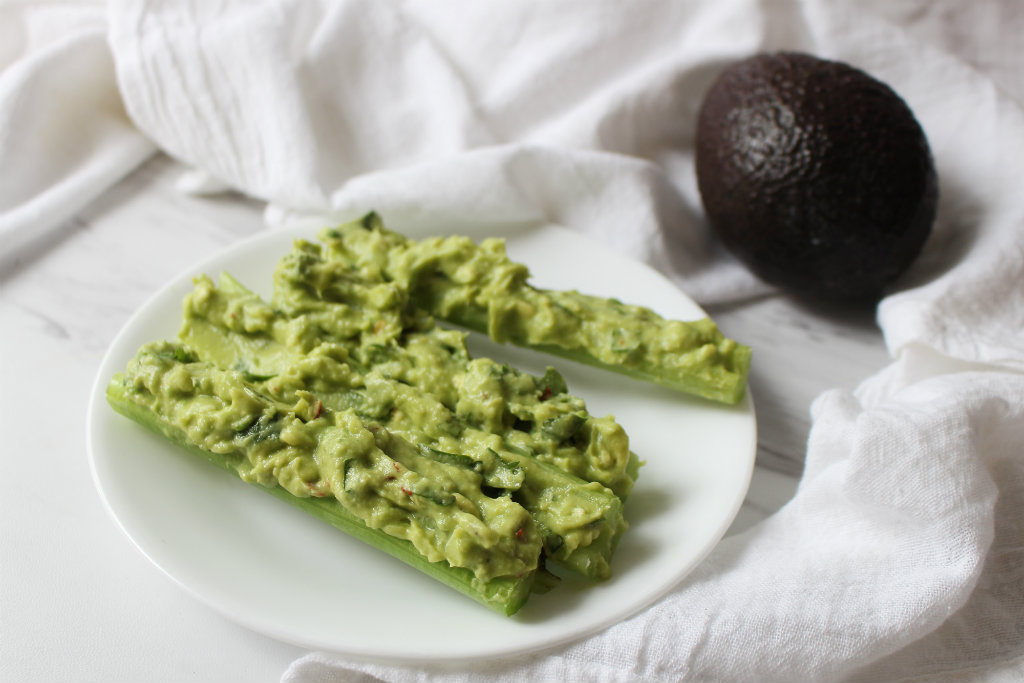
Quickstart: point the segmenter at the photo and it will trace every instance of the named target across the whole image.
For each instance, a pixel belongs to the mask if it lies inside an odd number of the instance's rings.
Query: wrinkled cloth
[[[283,673],[285,680],[477,681],[1018,680],[1024,671],[1024,198],[1024,85],[1019,78],[1024,11],[1012,3],[896,2],[708,2],[569,0],[548,3],[488,2],[279,1],[198,3],[115,1],[109,11],[109,54],[102,54],[94,35],[58,45],[96,60],[79,63],[103,89],[61,92],[94,108],[75,108],[78,120],[96,123],[87,147],[36,160],[41,171],[11,190],[6,181],[28,153],[14,144],[25,135],[54,139],[33,116],[13,117],[28,85],[56,77],[39,59],[11,57],[0,79],[1,247],[26,243],[43,224],[20,216],[62,218],[156,147],[192,168],[181,186],[196,192],[235,190],[264,201],[269,226],[343,220],[373,208],[395,225],[501,226],[554,222],[591,236],[659,269],[701,303],[742,302],[772,292],[722,251],[703,222],[693,174],[695,119],[701,96],[726,63],[763,50],[794,49],[853,63],[891,85],[913,108],[930,140],[940,179],[941,204],[934,233],[920,259],[876,311],[893,362],[852,391],[829,390],[814,402],[803,477],[794,499],[765,521],[720,543],[705,562],[659,603],[597,635],[555,651],[464,666],[406,666],[350,660],[331,653],[309,653]],[[73,204],[57,206],[64,186],[76,188]],[[69,120],[55,120],[53,135],[68,135]],[[123,112],[109,90],[115,76]],[[93,160],[106,172],[87,173]]]
[[[16,263],[17,257],[45,242],[61,225],[154,152],[155,147],[128,119],[117,87],[112,57],[108,45],[106,7],[95,3],[8,2],[0,5],[0,216],[0,272]]]

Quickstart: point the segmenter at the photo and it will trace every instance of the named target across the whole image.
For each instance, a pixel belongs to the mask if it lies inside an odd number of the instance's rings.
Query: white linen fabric
[[[398,666],[311,652],[283,673],[286,680],[392,681],[747,680],[1018,680],[1024,655],[1024,197],[1017,187],[1024,168],[1024,85],[1019,78],[1024,10],[1014,3],[778,1],[564,0],[541,3],[459,0],[419,3],[378,0],[185,3],[117,0],[108,9],[109,55],[97,43],[97,16],[61,24],[48,45],[16,50],[0,40],[0,174],[0,246],[13,253],[144,158],[154,145],[192,168],[181,186],[200,193],[231,188],[266,201],[269,225],[341,220],[375,208],[393,225],[502,226],[553,221],[597,238],[660,269],[701,303],[742,302],[771,292],[721,251],[702,221],[691,164],[696,113],[703,92],[726,62],[763,50],[794,49],[855,63],[893,86],[912,106],[932,142],[943,197],[935,232],[915,267],[877,310],[893,361],[853,392],[827,391],[814,404],[803,479],[794,500],[764,522],[722,542],[698,569],[658,604],[602,633],[556,651],[462,666]],[[76,116],[39,120],[55,85],[68,60],[93,86],[58,91]],[[52,150],[19,146],[21,136],[56,142]],[[118,90],[135,128],[127,124],[111,86],[115,68]],[[86,125],[81,145],[70,145],[70,125]],[[12,4],[0,11],[28,17],[27,6]],[[9,169],[35,169],[22,178]]]
[[[0,215],[0,272],[14,265],[20,255],[44,242],[58,227],[153,152],[155,148],[128,120],[118,91],[107,41],[106,7],[100,3],[9,2],[0,4]]]

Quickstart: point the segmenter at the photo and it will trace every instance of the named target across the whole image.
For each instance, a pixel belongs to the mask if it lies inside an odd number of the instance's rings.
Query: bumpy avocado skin
[[[874,300],[916,259],[932,228],[938,200],[938,181],[927,139],[910,109],[889,86],[848,65],[797,53],[760,54],[727,68],[705,96],[698,118],[696,156],[698,185],[710,225],[726,246],[762,279],[794,293],[827,300]]]

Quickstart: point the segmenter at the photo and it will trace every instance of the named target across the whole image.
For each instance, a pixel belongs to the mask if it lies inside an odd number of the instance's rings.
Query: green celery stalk
[[[688,322],[665,319],[647,308],[570,291],[545,290],[530,286],[528,269],[505,256],[503,241],[491,240],[478,244],[459,236],[414,241],[386,228],[377,215],[371,213],[357,221],[321,232],[328,257],[362,273],[407,289],[410,302],[441,320],[490,336],[495,341],[523,346],[719,402],[735,405],[745,394],[752,349],[724,336],[710,318]]]
[[[508,616],[515,614],[528,600],[534,575],[533,571],[521,577],[498,577],[482,584],[476,580],[472,571],[459,567],[453,567],[446,562],[431,562],[418,552],[410,542],[370,528],[333,498],[299,498],[279,486],[267,487],[255,484],[261,489],[348,534],[384,552],[495,611]],[[233,474],[237,474],[234,460],[228,455],[207,451],[194,444],[181,429],[170,423],[155,412],[131,400],[123,382],[123,376],[118,374],[108,384],[106,395],[108,402],[115,411],[162,436],[191,453]]]
[[[609,489],[588,487],[588,482],[532,455],[509,450],[496,455],[496,460],[514,463],[525,478],[525,482],[517,483],[511,492],[513,499],[522,504],[541,525],[547,556],[564,568],[590,580],[606,580],[611,574],[610,561],[619,539],[626,528],[621,500]],[[285,371],[297,357],[291,358],[287,349],[269,333],[250,334],[223,326],[215,315],[205,316],[193,306],[186,306],[185,322],[179,337],[204,360],[226,368],[252,368],[263,362],[260,371],[276,376]],[[554,527],[559,515],[546,511],[545,490],[556,491],[564,495],[577,495],[580,507],[601,513],[589,525],[597,532],[588,544],[572,547],[564,543]],[[229,276],[223,275],[219,288],[206,289],[211,283],[204,281],[197,285],[203,289],[202,299],[218,310],[238,307],[238,302],[261,303],[255,295]],[[345,385],[333,386],[323,378],[318,378],[315,383],[304,387],[323,400],[325,406],[336,410],[347,396],[360,397],[366,390]],[[382,425],[414,442],[424,441],[430,458],[431,440],[427,434],[410,434],[407,427],[398,427],[383,419]],[[420,389],[381,377],[377,382],[391,385],[396,395],[403,392],[418,393]],[[434,450],[432,458],[447,457],[474,462],[467,455],[444,453]],[[637,463],[632,463],[631,480],[637,476]],[[445,411],[439,406],[434,409],[436,416],[444,415]],[[269,364],[260,358],[273,359]]]

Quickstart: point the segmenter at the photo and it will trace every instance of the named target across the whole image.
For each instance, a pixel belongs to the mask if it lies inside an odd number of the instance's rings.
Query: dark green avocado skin
[[[888,86],[850,65],[798,53],[760,54],[728,67],[711,87],[700,109],[697,129],[696,166],[698,185],[709,223],[728,249],[764,280],[796,294],[824,300],[876,300],[919,254],[935,219],[938,196],[938,180],[926,136],[905,102]]]

